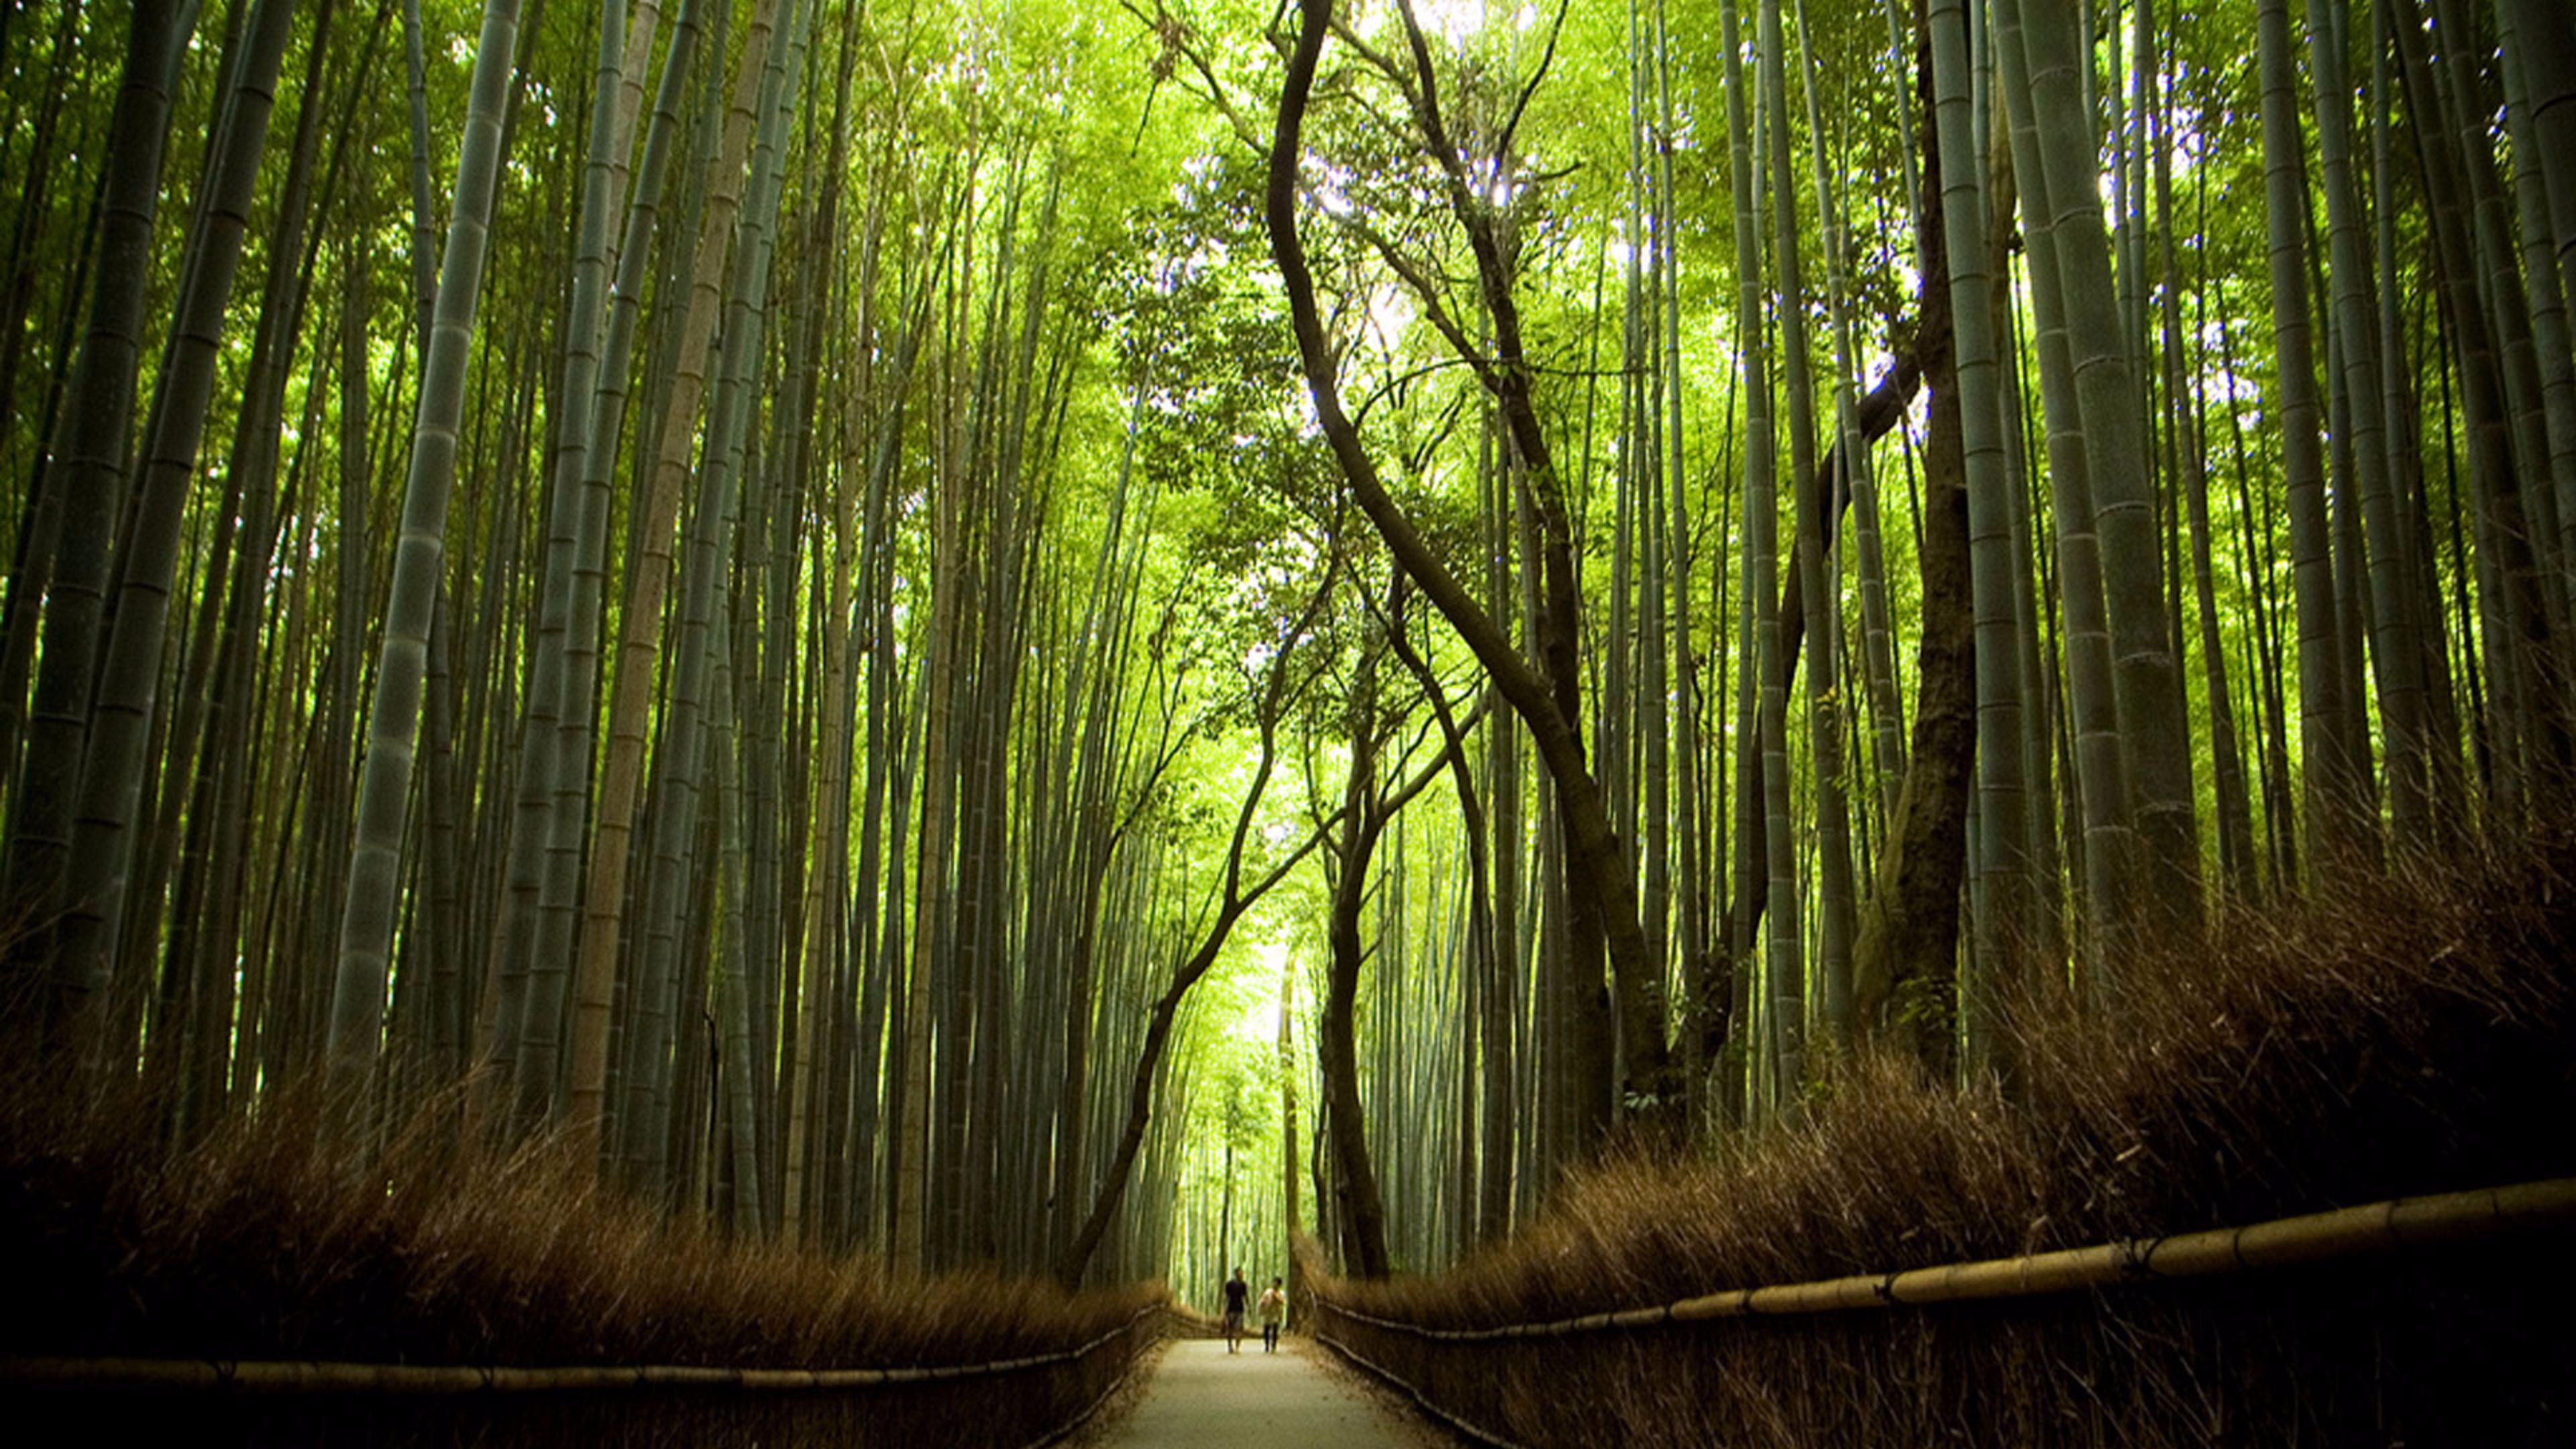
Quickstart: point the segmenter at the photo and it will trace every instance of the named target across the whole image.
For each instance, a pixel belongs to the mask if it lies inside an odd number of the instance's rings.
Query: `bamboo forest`
[[[2576,1267],[2576,331],[2576,7],[2536,0],[0,0],[0,1301],[0,1425],[236,1443],[1182,1443],[1157,1417],[1182,1393],[1343,1393],[1420,1444],[2563,1445],[2576,1435]],[[1275,1443],[1376,1443],[1249,1416]]]

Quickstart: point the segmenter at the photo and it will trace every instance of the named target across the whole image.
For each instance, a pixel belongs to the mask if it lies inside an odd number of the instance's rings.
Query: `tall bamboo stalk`
[[[2004,452],[2004,391],[1997,385],[1994,279],[1989,271],[1988,210],[1980,160],[1970,148],[1966,8],[1956,0],[1936,0],[1929,13],[1935,120],[1940,148],[1940,202],[1967,488],[1974,606],[1978,826],[1973,847],[1979,891],[1971,925],[1977,957],[1990,979],[2017,984],[2022,974],[2010,965],[2033,926],[2023,745],[2020,623],[2013,590],[2022,565],[2015,552]]]
[[[486,0],[428,351],[425,359],[396,562],[369,719],[370,727],[330,1016],[330,1043],[334,1061],[354,1070],[374,1061],[384,1006],[429,637],[436,604],[467,362],[480,295],[502,148],[501,113],[518,43],[519,0]]]

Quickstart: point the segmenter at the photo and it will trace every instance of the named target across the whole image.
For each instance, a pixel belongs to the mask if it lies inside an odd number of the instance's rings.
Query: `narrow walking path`
[[[1182,1340],[1166,1349],[1134,1412],[1106,1438],[1107,1449],[1202,1449],[1215,1444],[1257,1444],[1269,1449],[1331,1446],[1335,1449],[1420,1449],[1440,1442],[1426,1429],[1382,1405],[1344,1376],[1326,1372],[1314,1358],[1325,1350],[1291,1338],[1274,1354],[1263,1354],[1257,1335],[1247,1339],[1241,1353],[1229,1355],[1222,1340]]]

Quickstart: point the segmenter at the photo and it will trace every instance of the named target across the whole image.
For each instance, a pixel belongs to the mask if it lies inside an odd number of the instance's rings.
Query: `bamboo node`
[[[2153,1255],[2165,1240],[2161,1237],[2147,1239],[2129,1238],[2120,1240],[2119,1247],[2121,1257],[2120,1276],[2125,1281],[2144,1281],[2158,1276],[2152,1262]]]

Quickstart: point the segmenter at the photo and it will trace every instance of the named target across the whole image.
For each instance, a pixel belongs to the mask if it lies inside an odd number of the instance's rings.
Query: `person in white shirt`
[[[1260,1297],[1258,1304],[1260,1311],[1265,1352],[1275,1352],[1284,1318],[1286,1302],[1281,1279],[1275,1276],[1271,1284]]]

